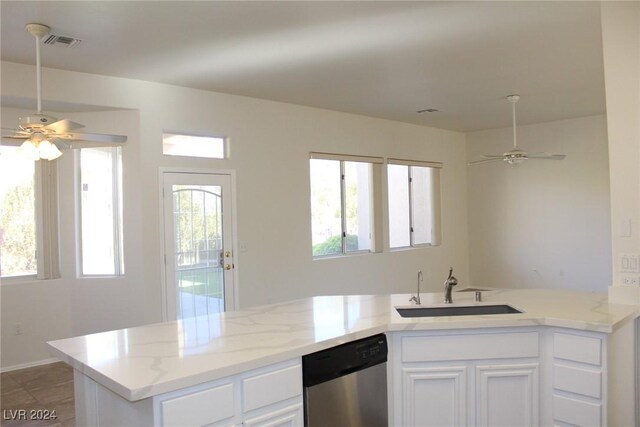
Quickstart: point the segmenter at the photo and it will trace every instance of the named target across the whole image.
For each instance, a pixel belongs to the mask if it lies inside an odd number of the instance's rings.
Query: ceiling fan
[[[19,119],[19,127],[15,129],[2,129],[2,145],[20,145],[19,152],[24,156],[33,160],[45,159],[53,160],[63,155],[59,148],[87,148],[111,146],[115,146],[126,142],[127,136],[76,132],[75,130],[85,126],[66,119],[60,120],[42,113],[41,86],[40,43],[41,38],[49,34],[50,28],[42,24],[32,23],[26,25],[27,31],[36,38],[36,69],[37,91],[37,112]]]
[[[468,165],[472,165],[500,160],[514,166],[519,164],[529,159],[562,160],[567,156],[563,154],[551,154],[542,152],[528,153],[522,150],[517,146],[516,131],[516,109],[515,105],[521,97],[518,95],[510,95],[505,98],[512,103],[513,119],[513,149],[506,152],[501,155],[482,155],[480,160],[469,162]]]

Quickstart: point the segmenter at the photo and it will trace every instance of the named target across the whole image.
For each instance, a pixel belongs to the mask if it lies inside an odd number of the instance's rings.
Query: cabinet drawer
[[[210,389],[167,400],[161,403],[162,421],[162,426],[201,426],[213,423],[234,416],[234,387],[232,383],[229,383]]]
[[[553,370],[553,381],[555,389],[583,395],[599,399],[601,398],[601,372],[598,370],[585,369],[580,367],[568,366],[556,364]]]
[[[294,397],[302,395],[302,369],[300,363],[293,366],[278,370],[247,378],[243,380],[243,407],[245,412],[249,411]]]
[[[601,426],[601,420],[602,404],[587,402],[562,396],[553,395],[553,415],[554,421],[558,421],[578,426]]]
[[[523,332],[519,333],[472,334],[452,335],[416,336],[402,336],[402,362],[421,362],[484,359],[517,358],[526,357],[539,357],[539,339],[538,332]]]
[[[596,337],[591,337],[561,333],[554,333],[553,338],[553,351],[554,357],[567,360],[600,366],[601,364],[601,339]]]

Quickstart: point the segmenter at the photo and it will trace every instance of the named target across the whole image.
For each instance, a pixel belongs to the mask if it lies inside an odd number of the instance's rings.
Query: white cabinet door
[[[248,419],[243,423],[244,426],[249,427],[303,427],[304,424],[303,419],[303,407],[302,403],[300,403],[276,410],[254,418]]]
[[[403,386],[402,395],[403,406],[402,411],[402,425],[407,427],[412,426],[428,427],[455,426],[467,426],[466,412],[467,366],[448,366],[446,367],[406,367],[402,369],[402,382]]]
[[[524,364],[501,364],[495,365],[476,365],[476,389],[477,425],[483,427],[495,426],[516,427],[534,427],[539,425],[538,363]]]
[[[392,411],[394,423],[399,426],[439,427],[446,426],[531,427],[540,425],[539,365],[540,347],[540,331],[531,329],[492,330],[453,332],[402,332],[394,334],[392,342],[392,361],[395,380],[393,384]]]

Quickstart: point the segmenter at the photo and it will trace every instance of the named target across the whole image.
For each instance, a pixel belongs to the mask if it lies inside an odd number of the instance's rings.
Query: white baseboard
[[[14,365],[0,368],[0,372],[2,373],[16,370],[28,368],[38,366],[49,364],[57,362],[60,362],[60,360],[56,358],[50,358],[46,359],[22,364]]]

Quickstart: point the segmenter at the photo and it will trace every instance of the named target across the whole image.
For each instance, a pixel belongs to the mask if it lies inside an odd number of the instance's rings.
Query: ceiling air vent
[[[44,39],[43,43],[49,45],[53,45],[70,48],[74,47],[81,43],[82,40],[71,37],[51,34]]]

